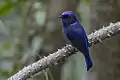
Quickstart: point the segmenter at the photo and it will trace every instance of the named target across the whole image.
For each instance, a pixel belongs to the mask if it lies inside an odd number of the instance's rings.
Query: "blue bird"
[[[85,57],[86,64],[87,68],[87,71],[91,68],[93,64],[92,61],[92,60],[89,54],[88,44],[88,40],[84,29],[77,19],[75,14],[71,11],[65,11],[58,17],[62,20],[63,30],[63,31],[65,35],[70,41],[74,47],[75,47],[81,52],[82,52]]]

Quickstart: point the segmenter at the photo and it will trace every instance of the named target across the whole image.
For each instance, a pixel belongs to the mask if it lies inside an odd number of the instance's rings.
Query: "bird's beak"
[[[58,18],[62,18],[61,14]]]

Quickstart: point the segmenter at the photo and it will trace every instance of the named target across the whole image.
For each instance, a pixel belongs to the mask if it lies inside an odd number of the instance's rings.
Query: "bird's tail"
[[[92,67],[93,63],[92,62],[92,58],[91,60],[90,56],[85,56],[86,65],[87,67],[87,71]]]

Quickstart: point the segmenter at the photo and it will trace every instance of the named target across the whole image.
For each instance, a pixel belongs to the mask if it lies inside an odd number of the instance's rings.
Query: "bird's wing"
[[[68,39],[71,41],[72,45],[81,51],[85,56],[89,56],[88,42],[86,34],[83,28],[78,26],[82,26],[80,25],[75,25],[71,27],[74,27],[70,29],[67,34]],[[75,27],[76,27],[76,28],[75,29]]]

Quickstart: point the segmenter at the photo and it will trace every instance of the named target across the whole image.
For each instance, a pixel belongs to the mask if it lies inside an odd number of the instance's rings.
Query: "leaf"
[[[6,3],[2,3],[4,4],[0,6],[0,16],[2,16],[6,14],[10,11],[11,11],[14,6],[14,4],[12,2],[8,1],[4,2]]]
[[[0,6],[0,16],[6,15],[6,14],[12,10],[12,9],[16,7],[18,3],[23,3],[27,1],[25,0],[18,0],[15,2],[11,0],[5,0],[3,4],[1,5]]]

